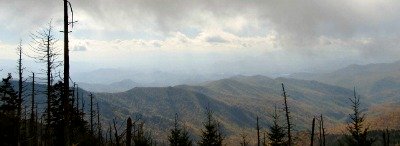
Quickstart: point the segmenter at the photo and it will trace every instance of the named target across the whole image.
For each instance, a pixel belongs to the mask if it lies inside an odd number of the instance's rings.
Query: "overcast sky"
[[[71,61],[75,62],[89,70],[100,68],[120,68],[140,70],[157,70],[173,72],[185,72],[251,74],[281,74],[297,72],[327,71],[355,63],[360,64],[397,61],[400,56],[400,1],[395,0],[219,0],[70,0],[74,13],[74,20],[79,21],[75,25],[70,36],[71,50]],[[16,59],[16,46],[21,38],[25,48],[29,49],[30,38],[29,34],[38,30],[52,20],[56,30],[56,35],[62,44],[62,34],[57,31],[62,30],[63,6],[63,0],[0,0],[0,61],[5,59]],[[3,61],[0,66],[6,66]],[[77,70],[72,66],[71,71]]]

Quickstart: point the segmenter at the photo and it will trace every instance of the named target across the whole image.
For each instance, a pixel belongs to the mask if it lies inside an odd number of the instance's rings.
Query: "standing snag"
[[[314,134],[315,126],[315,117],[313,117],[312,124],[311,136],[310,141],[310,146],[313,146],[314,142],[314,138],[315,132]]]
[[[258,115],[256,119],[256,123],[257,137],[257,146],[260,146],[260,141],[261,143],[260,138],[260,128],[259,123],[259,119]]]
[[[291,119],[289,109],[287,102],[287,96],[284,86],[283,82],[282,84],[282,88],[284,100],[284,109],[286,118],[287,128],[286,126],[287,130],[287,136],[288,138],[287,145],[290,146],[292,145],[292,137],[291,132],[292,124],[290,120]]]

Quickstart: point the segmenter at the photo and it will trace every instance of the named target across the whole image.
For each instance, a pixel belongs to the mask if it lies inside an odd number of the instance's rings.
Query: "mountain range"
[[[390,63],[381,63],[362,65],[351,65],[333,72],[320,74],[304,73],[294,74],[290,76],[292,78],[308,80],[313,80],[332,85],[343,87],[348,89],[352,89],[355,87],[359,93],[365,95],[367,99],[374,103],[393,102],[400,102],[399,94],[400,92],[400,61]]]
[[[351,104],[349,98],[353,97],[353,90],[355,85],[357,93],[361,98],[361,108],[367,113],[368,121],[378,128],[384,126],[395,128],[400,128],[398,122],[400,117],[396,116],[400,113],[399,103],[400,83],[400,62],[393,63],[361,65],[353,65],[330,73],[318,74],[311,74],[307,73],[295,74],[285,77],[271,78],[259,75],[253,76],[237,76],[195,84],[160,87],[143,87],[138,83],[131,80],[126,80],[119,83],[110,84],[101,88],[97,87],[100,92],[94,93],[94,101],[100,104],[100,111],[103,125],[109,125],[114,118],[120,124],[129,117],[145,120],[145,127],[151,130],[156,139],[165,141],[167,134],[172,127],[175,114],[179,114],[179,119],[196,139],[201,132],[202,124],[205,119],[205,112],[207,108],[212,110],[216,119],[220,122],[228,142],[237,141],[240,137],[240,133],[246,133],[251,137],[255,137],[256,116],[260,117],[260,125],[265,130],[271,123],[271,116],[276,106],[280,115],[280,124],[284,124],[282,88],[282,82],[289,96],[288,100],[295,131],[302,131],[310,129],[311,119],[322,114],[325,118],[326,125],[331,132],[338,132],[335,128],[342,126],[350,120],[348,116],[351,112]],[[84,99],[86,110],[89,102],[88,92],[80,88],[79,92]],[[107,93],[107,88],[120,88],[119,92]],[[43,91],[44,86],[40,85],[39,89]],[[38,102],[44,102],[44,96]],[[80,82],[80,87],[86,86]],[[91,88],[89,84],[84,88]],[[382,122],[382,118],[387,119]]]
[[[358,65],[353,65],[330,73],[320,74],[294,74],[288,77],[271,78],[259,75],[255,76],[238,76],[192,85],[181,85],[166,87],[136,87],[128,91],[116,93],[97,93],[96,97],[101,101],[108,103],[113,112],[121,118],[129,116],[138,116],[147,121],[149,127],[158,135],[165,135],[171,127],[175,112],[192,133],[200,134],[206,108],[212,109],[215,113],[216,118],[220,121],[227,137],[234,139],[239,137],[239,133],[244,132],[253,135],[257,115],[261,120],[261,124],[264,128],[270,125],[272,113],[276,105],[283,121],[283,114],[282,107],[283,101],[281,85],[283,82],[289,96],[289,104],[296,131],[306,130],[310,128],[310,119],[321,114],[325,116],[327,127],[333,129],[339,125],[343,125],[349,121],[348,116],[351,111],[351,104],[349,98],[353,97],[353,90],[356,86],[356,91],[362,100],[362,110],[372,116],[368,120],[375,125],[384,125],[379,117],[391,118],[394,113],[400,113],[395,111],[387,112],[393,109],[399,109],[395,104],[399,102],[400,84],[400,62],[393,63]],[[389,104],[394,108],[376,108],[385,107]],[[396,127],[394,122],[388,127]],[[104,117],[109,119],[114,117]]]
[[[291,112],[292,119],[296,126],[295,130],[305,130],[309,128],[310,118],[323,114],[326,118],[327,123],[334,124],[346,121],[348,112],[350,114],[350,106],[348,98],[353,95],[353,91],[342,87],[334,86],[313,81],[302,80],[283,78],[278,78],[274,79],[263,76],[236,76],[229,78],[210,82],[195,86],[181,85],[170,87],[136,87],[128,91],[117,93],[96,93],[95,96],[99,102],[107,103],[107,108],[102,111],[106,113],[114,113],[105,115],[106,121],[116,117],[124,119],[130,116],[143,118],[155,134],[165,139],[165,134],[172,125],[173,119],[175,114],[179,115],[180,119],[191,132],[197,134],[201,133],[202,123],[205,119],[205,109],[208,108],[214,111],[216,119],[220,122],[227,137],[232,138],[238,135],[241,131],[251,133],[255,126],[257,116],[259,115],[262,127],[266,127],[271,124],[271,115],[276,105],[283,121],[283,101],[281,84],[284,83],[286,89],[289,96],[288,100]]]

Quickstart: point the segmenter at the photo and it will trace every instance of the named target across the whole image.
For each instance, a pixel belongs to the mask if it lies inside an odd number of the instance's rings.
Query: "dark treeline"
[[[70,87],[68,81],[72,80],[69,76],[69,58],[64,58],[63,62],[59,60],[60,50],[55,47],[57,40],[54,36],[51,21],[48,26],[43,29],[31,34],[32,41],[29,45],[28,51],[23,47],[21,42],[17,49],[18,57],[16,63],[18,76],[14,79],[11,73],[2,78],[0,85],[0,146],[17,146],[24,145],[28,146],[75,145],[141,146],[163,145],[182,146],[198,145],[203,146],[220,146],[226,144],[226,136],[220,122],[214,115],[214,111],[208,108],[204,114],[203,125],[200,135],[196,136],[191,134],[180,120],[178,114],[174,117],[174,123],[168,134],[167,142],[156,141],[150,130],[146,129],[144,120],[139,117],[125,117],[126,121],[118,121],[114,119],[110,122],[102,121],[99,103],[94,103],[95,96],[91,93],[89,97],[80,96],[78,85]],[[400,130],[377,130],[371,131],[365,121],[366,117],[360,105],[361,101],[355,90],[353,97],[349,98],[352,111],[349,115],[350,120],[347,125],[347,134],[341,135],[328,134],[325,125],[324,116],[319,113],[315,113],[316,117],[310,119],[311,129],[306,138],[297,136],[299,132],[294,131],[295,125],[292,121],[289,96],[282,82],[282,108],[275,107],[274,113],[269,113],[273,120],[267,128],[267,133],[260,133],[262,127],[258,124],[261,119],[257,116],[255,126],[256,143],[250,143],[248,135],[241,133],[241,141],[237,141],[238,145],[259,145],[285,146],[300,145],[300,141],[308,141],[308,145],[341,145],[360,146],[381,145],[388,146],[400,143]],[[43,64],[42,72],[32,73],[30,78],[23,78],[28,75],[23,64],[23,56],[30,57]],[[64,32],[65,42],[64,55],[68,55],[68,26],[73,25],[74,21],[69,22],[67,14],[65,14]],[[45,91],[39,91],[35,86],[40,82],[46,85]],[[64,0],[64,12],[68,13],[68,7],[72,10],[70,2]],[[42,95],[46,97],[44,103],[38,102],[37,95]],[[64,66],[64,76],[57,70],[60,66]],[[31,78],[31,86],[26,86],[27,80]],[[18,80],[17,86],[12,85],[12,80]],[[89,98],[90,102],[85,104],[83,98]],[[89,105],[86,110],[84,105]],[[27,52],[34,52],[30,55]]]

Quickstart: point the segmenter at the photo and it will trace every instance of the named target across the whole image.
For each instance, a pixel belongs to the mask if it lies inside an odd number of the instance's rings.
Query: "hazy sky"
[[[400,56],[400,1],[396,0],[70,0],[74,11],[74,19],[78,21],[73,29],[70,37],[71,47],[71,60],[89,69],[104,68],[125,68],[139,70],[157,70],[173,72],[182,72],[254,74],[280,74],[296,72],[330,70],[350,64],[357,63],[389,62],[398,60]],[[38,30],[52,20],[56,30],[62,30],[63,0],[0,0],[0,68],[7,65],[2,60],[16,58],[16,44],[22,39],[25,49],[29,48],[30,39],[29,34]],[[56,31],[57,36],[62,44],[62,34]]]

